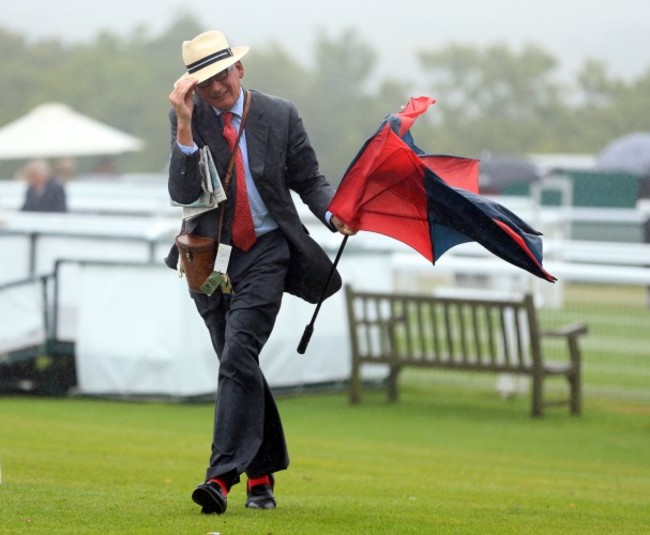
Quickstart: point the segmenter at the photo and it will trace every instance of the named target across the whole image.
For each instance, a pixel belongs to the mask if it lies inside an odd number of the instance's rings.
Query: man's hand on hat
[[[177,119],[177,140],[181,145],[190,146],[194,144],[191,125],[194,103],[193,98],[194,88],[197,84],[197,80],[192,77],[184,76],[175,82],[173,89],[169,96],[169,100],[176,113]]]
[[[169,96],[169,100],[175,111],[179,122],[191,122],[194,104],[193,98],[194,90],[197,84],[197,80],[195,78],[188,76],[184,76],[175,82],[173,89]]]

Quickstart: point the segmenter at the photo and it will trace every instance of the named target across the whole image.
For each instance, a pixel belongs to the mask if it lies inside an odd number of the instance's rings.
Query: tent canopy
[[[597,163],[597,169],[605,171],[612,171],[627,172],[641,175],[650,174],[650,132],[636,132],[620,137],[614,140],[605,147],[598,156]]]
[[[504,187],[512,184],[533,182],[539,180],[542,173],[532,161],[525,157],[509,154],[494,154],[486,152],[480,156],[479,173],[479,183],[481,187],[481,191],[491,193],[500,191]]]
[[[126,152],[142,150],[143,144],[141,140],[76,112],[67,106],[59,103],[48,103],[36,107],[26,115],[0,128],[0,159],[71,157],[119,154]]]

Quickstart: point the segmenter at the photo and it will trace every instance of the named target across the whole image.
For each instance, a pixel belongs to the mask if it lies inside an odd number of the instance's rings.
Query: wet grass
[[[530,419],[527,395],[503,402],[492,389],[443,384],[425,376],[404,378],[400,403],[387,404],[382,392],[369,392],[360,406],[350,406],[343,394],[283,397],[279,400],[293,462],[288,471],[277,474],[277,511],[251,511],[244,508],[244,485],[235,486],[229,497],[228,511],[223,516],[202,516],[189,495],[203,475],[211,436],[212,408],[210,404],[135,403],[80,399],[0,398],[0,460],[2,468],[0,491],[0,533],[97,534],[121,533],[196,534],[219,532],[223,535],[245,534],[510,533],[650,533],[650,513],[647,506],[650,493],[650,408],[647,404],[586,398],[584,416],[571,418],[565,409],[551,409],[544,419]]]

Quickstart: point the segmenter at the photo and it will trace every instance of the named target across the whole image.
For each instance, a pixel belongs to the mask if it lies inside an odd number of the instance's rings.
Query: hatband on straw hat
[[[182,42],[182,57],[187,69],[186,73],[182,75],[181,79],[191,76],[201,83],[238,62],[249,50],[249,46],[230,47],[224,34],[219,31],[208,31],[200,34],[191,40]]]

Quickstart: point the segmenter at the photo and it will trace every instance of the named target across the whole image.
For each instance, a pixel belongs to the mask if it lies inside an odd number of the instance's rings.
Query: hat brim
[[[247,54],[250,49],[250,46],[241,46],[239,47],[231,47],[233,55],[209,65],[191,74],[186,72],[179,78],[175,84],[183,80],[190,78],[196,79],[199,84],[233,65],[242,59]]]

